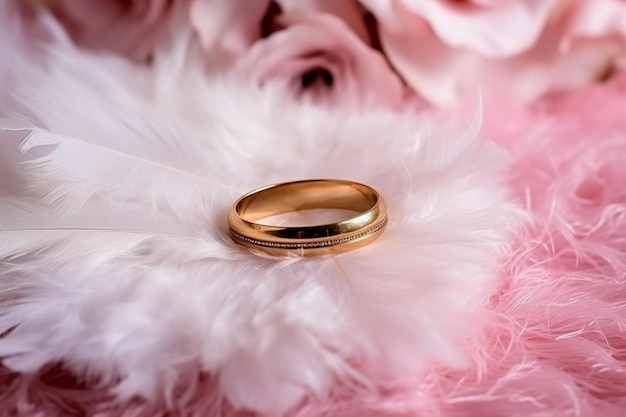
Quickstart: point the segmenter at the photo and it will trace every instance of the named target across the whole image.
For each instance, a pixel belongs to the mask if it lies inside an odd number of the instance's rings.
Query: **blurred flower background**
[[[377,105],[399,107],[408,100],[439,107],[451,106],[477,94],[498,100],[528,102],[551,93],[569,90],[605,80],[619,70],[623,60],[626,29],[626,2],[622,0],[360,0],[256,0],[28,0],[29,9],[49,10],[61,21],[73,39],[85,48],[118,53],[141,62],[148,62],[152,54],[173,32],[186,27],[193,31],[211,65],[222,70],[237,68],[262,83],[271,80],[283,81],[290,85],[296,96],[306,95],[322,102],[368,101]]]

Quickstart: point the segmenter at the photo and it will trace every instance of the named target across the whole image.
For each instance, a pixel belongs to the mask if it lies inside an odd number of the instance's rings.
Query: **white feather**
[[[122,397],[142,396],[154,400],[174,401],[176,388],[194,386],[199,374],[213,375],[223,396],[235,406],[278,415],[308,396],[324,396],[336,380],[366,389],[374,377],[401,377],[419,371],[427,360],[462,366],[463,351],[457,340],[474,335],[481,325],[468,326],[467,314],[478,314],[496,279],[498,263],[519,216],[499,181],[502,153],[491,144],[479,142],[475,132],[445,127],[424,115],[398,114],[377,110],[325,109],[291,101],[274,85],[260,89],[235,76],[219,78],[203,74],[203,64],[184,52],[191,46],[181,40],[169,53],[185,65],[164,66],[158,61],[152,69],[143,69],[106,56],[89,55],[66,47],[52,47],[43,66],[21,57],[14,64],[14,94],[32,116],[1,120],[0,142],[22,130],[30,135],[21,145],[20,163],[28,169],[11,169],[29,188],[6,196],[0,206],[0,333],[12,329],[0,342],[0,356],[7,367],[29,373],[61,360],[78,373],[98,375]],[[383,193],[390,210],[390,224],[384,235],[371,246],[335,257],[277,259],[248,252],[227,239],[225,216],[234,199],[245,191],[268,183],[319,177],[345,178],[370,184]],[[5,158],[16,159],[15,141],[0,149]],[[24,211],[25,201],[35,205]]]

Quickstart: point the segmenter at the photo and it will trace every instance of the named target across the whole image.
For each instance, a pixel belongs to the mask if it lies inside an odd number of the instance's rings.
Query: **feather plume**
[[[184,52],[195,46],[182,39],[149,70],[110,57],[79,52],[67,45],[51,46],[42,65],[34,66],[26,53],[15,62],[13,94],[26,111],[0,120],[0,142],[19,133],[27,138],[19,145],[19,168],[11,170],[27,187],[4,195],[0,204],[0,333],[0,356],[9,369],[29,374],[59,361],[84,378],[95,376],[119,398],[142,397],[154,402],[183,401],[174,394],[195,387],[201,375],[211,375],[218,387],[213,395],[227,399],[233,406],[277,415],[308,398],[324,398],[336,382],[355,390],[371,390],[377,378],[399,378],[417,373],[430,361],[463,367],[463,340],[479,333],[481,312],[497,278],[498,265],[520,216],[499,181],[504,155],[495,145],[478,140],[475,129],[450,128],[426,115],[396,114],[382,110],[326,109],[291,101],[278,85],[254,86],[237,75],[220,77],[204,74],[203,64]],[[267,257],[239,248],[226,235],[225,216],[234,199],[245,191],[270,183],[319,177],[344,178],[371,184],[383,194],[391,211],[388,230],[375,244],[339,256],[308,259]],[[16,142],[0,148],[4,158],[17,159]],[[186,65],[164,66],[159,61],[172,56]],[[477,320],[468,326],[468,314]]]

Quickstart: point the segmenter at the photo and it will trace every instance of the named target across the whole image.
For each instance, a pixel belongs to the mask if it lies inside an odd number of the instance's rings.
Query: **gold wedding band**
[[[350,181],[329,179],[290,182],[266,186],[252,191],[239,198],[234,204],[228,215],[230,234],[235,242],[249,249],[260,251],[277,256],[293,255],[306,256],[333,254],[362,247],[370,243],[381,235],[388,221],[386,205],[381,195],[374,189],[366,185]],[[287,227],[256,222],[273,215],[312,209],[338,209],[349,210],[359,213],[353,217],[334,223],[310,226]]]

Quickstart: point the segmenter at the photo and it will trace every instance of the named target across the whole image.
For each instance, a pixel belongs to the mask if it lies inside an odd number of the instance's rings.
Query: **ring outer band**
[[[229,233],[232,239],[238,244],[250,250],[276,256],[315,256],[330,255],[345,252],[363,247],[373,242],[384,232],[388,222],[387,207],[381,195],[371,187],[360,183],[345,180],[325,179],[288,182],[270,185],[253,190],[245,194],[236,200],[228,214]],[[330,187],[337,184],[348,185],[365,189],[375,197],[375,202],[369,209],[350,218],[338,222],[311,226],[291,227],[271,225],[249,221],[239,215],[237,208],[243,201],[273,188],[303,184],[328,182]],[[287,238],[280,235],[291,235],[295,232],[313,236],[317,231],[326,236],[311,238]]]

